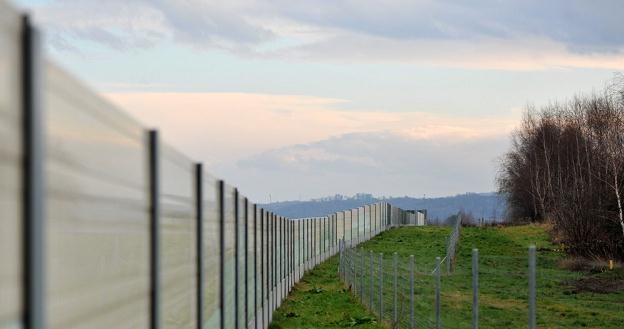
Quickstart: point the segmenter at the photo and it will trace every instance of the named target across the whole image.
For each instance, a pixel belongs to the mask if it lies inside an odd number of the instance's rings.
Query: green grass
[[[561,269],[556,265],[565,255],[549,242],[548,235],[543,226],[528,225],[511,227],[462,228],[455,271],[450,275],[442,275],[442,328],[470,328],[472,292],[471,279],[471,248],[479,248],[480,259],[480,328],[527,328],[527,267],[528,245],[535,244],[538,248],[538,328],[624,328],[624,292],[604,294],[576,291],[573,283],[582,277],[624,279],[624,272],[620,270],[604,273],[580,273]],[[362,245],[362,249],[385,253],[383,257],[389,260],[392,250],[398,253],[403,264],[407,264],[407,256],[414,254],[417,274],[415,279],[416,316],[433,321],[433,281],[429,275],[434,267],[436,256],[444,257],[446,238],[450,230],[444,227],[414,227],[390,230]]]
[[[543,226],[529,225],[510,227],[462,228],[455,273],[442,275],[442,328],[470,328],[472,292],[471,281],[471,248],[478,248],[480,253],[480,328],[526,328],[528,315],[527,308],[527,247],[531,244],[538,246],[538,328],[624,328],[624,292],[610,293],[592,293],[575,289],[574,283],[581,278],[608,280],[624,280],[622,269],[601,273],[574,272],[559,268],[558,262],[566,256],[549,242],[549,237]],[[381,328],[379,324],[371,323],[371,316],[347,290],[340,284],[336,273],[337,259],[333,258],[304,276],[302,281],[275,314],[272,328]],[[418,328],[429,327],[433,321],[434,279],[431,275],[435,262],[435,256],[445,256],[446,239],[451,230],[447,227],[411,227],[390,230],[361,245],[362,249],[384,254],[384,267],[390,267],[393,252],[397,252],[402,264],[401,271],[403,275],[400,284],[405,294],[409,294],[406,283],[408,256],[414,254],[416,271],[415,284],[415,305]],[[384,290],[390,292],[392,281],[385,276]]]
[[[377,324],[375,317],[366,310],[339,281],[337,273],[338,263],[338,257],[333,257],[306,273],[300,282],[296,284],[292,291],[284,302],[274,313],[273,320],[269,327],[275,329],[281,328],[298,329],[345,328],[378,329],[384,328]]]

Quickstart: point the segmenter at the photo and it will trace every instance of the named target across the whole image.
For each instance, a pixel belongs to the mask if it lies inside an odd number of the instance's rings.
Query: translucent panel
[[[314,221],[315,239],[315,255],[319,256],[321,253],[321,219],[317,217]]]
[[[305,240],[304,247],[305,262],[309,262],[310,259],[312,254],[312,237],[310,220],[309,219],[305,219],[304,228],[305,228],[304,237]],[[308,265],[310,264],[306,264],[306,268]]]
[[[267,292],[266,290],[267,298],[267,309],[269,313],[272,307],[273,297],[273,291],[275,276],[275,259],[274,232],[275,234],[274,228],[275,228],[273,216],[270,212],[269,214],[268,212],[266,222],[268,227],[267,236]]]
[[[220,247],[219,238],[220,224],[218,200],[218,185],[216,179],[204,172],[203,179],[203,233],[204,281],[204,316],[205,322],[202,326],[203,329],[214,328],[218,328],[220,324],[220,291],[219,287],[220,281]]]
[[[294,264],[296,264],[297,269],[301,262],[301,247],[300,240],[301,242],[300,230],[300,226],[301,222],[298,220],[294,221],[293,220],[294,230]]]
[[[274,214],[270,214],[268,219],[269,227],[269,267],[268,271],[269,279],[269,297],[271,309],[275,304],[275,285],[277,278],[277,270],[276,266],[277,262],[277,259],[275,251],[277,246],[276,245],[277,240],[276,239],[277,231],[276,227],[277,227]]]
[[[284,265],[284,269],[283,278],[287,278],[289,274],[290,268],[290,260],[289,241],[290,237],[289,236],[289,225],[288,227],[289,221],[284,218],[282,219],[283,223],[283,228],[284,235],[283,242],[284,254],[283,252]]]
[[[332,250],[335,248],[336,242],[337,216],[338,215],[334,214],[329,218],[331,218],[330,225],[330,230],[331,234],[330,235],[330,244],[332,248]]]
[[[367,228],[368,230],[368,225],[366,225],[364,207],[359,207],[357,208],[358,220],[358,226],[360,241],[364,241],[366,236]]]
[[[343,212],[344,214],[344,240],[348,242],[352,240],[352,221],[351,219],[352,215],[350,210],[348,210]]]
[[[323,229],[323,234],[324,248],[323,252],[325,253],[329,252],[330,238],[330,232],[329,217],[326,217],[322,219]]]
[[[320,231],[319,239],[320,243],[319,247],[320,251],[320,254],[323,254],[325,245],[325,228],[326,230],[325,223],[325,218],[318,218],[319,225]]]
[[[337,243],[337,215],[336,213],[332,215],[331,228],[331,244],[333,249],[336,249]]]
[[[237,227],[238,237],[238,246],[237,250],[238,256],[237,255],[238,265],[237,271],[238,273],[237,286],[238,324],[239,328],[246,328],[245,324],[246,320],[245,316],[246,312],[246,269],[246,228],[247,221],[245,207],[244,197],[239,194],[238,201],[238,223]]]
[[[256,323],[261,324],[261,319],[262,317],[261,313],[262,297],[262,266],[263,262],[262,249],[261,245],[263,241],[262,236],[261,212],[261,208],[257,206],[255,214],[255,244],[254,242],[255,253],[255,305],[257,313],[256,314]],[[257,327],[262,327],[261,325]]]
[[[149,270],[149,226],[146,160],[144,131],[138,124],[55,67],[47,65],[44,99],[47,112],[47,156],[45,169],[47,178],[47,246],[46,250],[47,272],[47,315],[49,328],[145,328],[148,324]]]
[[[263,310],[268,309],[267,304],[268,298],[269,276],[268,272],[270,267],[269,266],[269,235],[268,214],[264,210],[263,213],[263,249],[262,253],[263,255],[262,267],[263,271],[262,278],[263,283],[262,285],[263,295],[262,293],[263,305]]]
[[[278,294],[279,299],[279,286],[281,282],[282,268],[282,247],[281,242],[282,232],[281,219],[278,215],[275,220],[276,230],[276,237],[275,235],[276,243],[275,242],[276,247],[275,252],[276,266],[275,270],[276,274],[276,290]]]
[[[196,216],[194,208],[194,165],[189,159],[176,152],[173,148],[163,145],[160,151],[160,166],[161,193],[160,197],[161,223],[161,283],[162,287],[161,306],[162,322],[164,327],[173,329],[193,327],[196,319],[196,292],[197,288],[196,271]]]
[[[336,213],[336,233],[337,239],[342,240],[344,239],[345,235],[345,217],[344,219],[345,212],[340,212]]]
[[[247,323],[252,323],[255,312],[255,241],[255,214],[252,202],[248,202],[247,209],[247,280],[247,311],[248,309]]]
[[[278,262],[277,268],[278,272],[278,279],[277,284],[279,289],[283,275],[284,256],[283,251],[283,222],[281,217],[277,217],[277,249],[276,258]]]
[[[359,242],[359,228],[360,224],[358,219],[358,215],[359,213],[357,208],[351,210],[352,232],[352,243],[355,244]]]
[[[371,220],[373,228],[372,230],[374,235],[375,235],[379,228],[379,224],[377,220],[378,219],[377,214],[378,216],[378,211],[377,204],[373,204],[372,206],[371,204]]]
[[[21,284],[21,235],[20,226],[22,216],[21,211],[21,138],[20,121],[21,117],[20,86],[20,23],[19,14],[3,2],[0,2],[0,141],[0,206],[0,265],[0,321],[0,328],[14,328],[19,327],[21,308],[20,288]]]
[[[292,233],[291,221],[287,219],[285,220],[286,230],[286,235],[285,233],[286,239],[286,245],[287,265],[286,276],[289,277],[291,273],[292,269]]]
[[[375,206],[375,217],[374,215],[376,226],[376,231],[379,232],[380,232],[382,227],[381,216],[381,212],[382,208],[381,203],[376,203]]]
[[[235,328],[235,317],[236,313],[235,306],[235,288],[236,282],[235,269],[236,263],[235,250],[236,252],[235,243],[236,231],[234,210],[235,206],[234,197],[234,189],[230,186],[226,185],[224,189],[224,243],[224,279],[224,299],[223,304],[224,310],[224,316],[223,323],[225,328]]]
[[[365,230],[365,234],[367,238],[370,238],[372,230],[371,210],[371,206],[369,205],[364,207]]]
[[[282,254],[283,265],[282,270],[282,279],[285,279],[287,277],[289,265],[288,267],[288,259],[289,255],[288,250],[288,232],[287,221],[283,216],[281,220],[282,222],[282,249],[283,247]]]

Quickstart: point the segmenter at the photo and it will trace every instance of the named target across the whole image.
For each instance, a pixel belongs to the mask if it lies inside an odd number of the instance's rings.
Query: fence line
[[[27,18],[0,0],[0,137],[0,202],[2,215],[0,225],[0,328],[42,329],[47,328],[193,328],[267,328],[274,311],[306,271],[338,252],[338,240],[355,246],[392,226],[402,225],[407,217],[404,211],[383,201],[317,218],[289,219],[257,206],[236,189],[206,172],[203,167],[160,140],[158,131],[146,129],[130,117],[105,101],[65,72],[41,57],[37,31]]]
[[[341,243],[339,270],[339,276],[347,288],[384,324],[391,328],[468,328],[479,329],[479,272],[489,277],[496,267],[480,269],[479,250],[473,248],[470,275],[450,273],[443,275],[442,270],[443,261],[437,256],[432,269],[425,266],[416,267],[413,254],[406,258],[398,257],[397,252],[393,253],[391,258],[385,257],[383,253],[375,254],[371,251],[356,247],[348,247],[345,243]],[[446,302],[442,293],[443,285],[452,285],[454,291],[459,291],[466,286],[465,281],[470,279],[472,290],[464,292],[472,295],[472,309],[471,318],[464,323],[460,316],[455,316],[456,307],[445,314],[443,306]],[[528,286],[527,310],[528,318],[528,328],[532,329],[536,328],[536,296],[537,292],[536,277],[536,260],[535,245],[528,248],[528,258],[523,259],[528,262],[528,271],[523,278]],[[485,263],[490,264],[494,260],[487,256]],[[367,257],[370,262],[364,262]],[[511,273],[500,274],[506,276]]]

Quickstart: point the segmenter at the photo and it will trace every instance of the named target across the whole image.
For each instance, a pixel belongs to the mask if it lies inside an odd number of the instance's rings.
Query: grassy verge
[[[470,328],[472,295],[471,282],[471,248],[480,248],[480,328],[527,328],[527,245],[536,244],[538,248],[538,328],[624,328],[624,292],[598,293],[578,289],[578,283],[584,280],[604,282],[624,279],[624,273],[620,270],[601,273],[572,272],[558,267],[558,263],[565,255],[558,251],[551,244],[543,227],[531,225],[527,226],[496,228],[466,228],[462,230],[455,273],[442,276],[442,323],[444,328]],[[390,230],[361,246],[365,249],[383,253],[388,261],[392,252],[396,251],[405,265],[409,254],[415,255],[416,271],[416,316],[433,322],[433,281],[430,275],[436,256],[445,256],[445,239],[450,229],[437,227],[421,227]]]
[[[379,329],[384,328],[377,324],[375,319],[343,286],[339,281],[337,273],[338,263],[338,257],[333,257],[305,274],[301,281],[297,284],[284,302],[275,312],[270,328],[276,329],[280,328],[299,329],[344,328]]]

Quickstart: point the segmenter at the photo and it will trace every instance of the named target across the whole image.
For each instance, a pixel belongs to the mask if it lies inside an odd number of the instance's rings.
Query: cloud
[[[196,0],[162,1],[137,0],[133,1],[112,0],[108,1],[86,0],[60,0],[33,6],[37,20],[45,27],[52,47],[62,50],[67,49],[66,44],[88,42],[120,50],[136,48],[147,48],[170,41],[201,49],[215,48],[233,50],[243,49],[252,45],[272,39],[272,32],[260,26],[249,23],[245,15],[239,12],[241,6],[228,2],[208,2]]]
[[[356,33],[392,39],[411,40],[463,40],[496,39],[543,38],[564,44],[572,49],[590,51],[620,50],[624,44],[624,36],[619,32],[624,28],[624,24],[619,13],[623,9],[621,1],[615,0],[603,1],[596,3],[579,0],[574,1],[564,0],[547,1],[533,0],[517,2],[490,0],[468,1],[422,1],[396,0],[384,1],[382,6],[378,1],[371,0],[355,1],[344,0],[327,2],[309,1],[275,1],[280,4],[275,6],[284,16],[314,25],[341,29]]]
[[[304,198],[315,197],[337,193],[349,194],[368,192],[377,195],[445,195],[469,191],[484,192],[493,190],[498,158],[508,147],[508,140],[503,135],[472,139],[458,139],[436,138],[431,139],[415,138],[389,131],[378,131],[337,135],[324,140],[304,144],[292,145],[258,154],[238,161],[237,166],[229,170],[235,183],[250,195],[264,201],[263,189],[258,187],[270,185],[274,200],[292,198],[299,193]]]
[[[624,54],[608,52],[604,53],[571,53],[564,45],[548,39],[503,39],[457,40],[436,39],[424,40],[400,40],[366,35],[346,33],[311,43],[296,46],[271,53],[263,53],[264,57],[282,57],[296,60],[319,61],[328,61],[346,63],[361,62],[365,63],[394,61],[415,64],[420,66],[480,69],[535,70],[558,68],[587,68],[624,70]]]
[[[453,116],[415,111],[411,112],[390,112],[372,109],[343,109],[342,105],[349,104],[348,100],[298,95],[284,95],[241,93],[107,93],[107,97],[149,125],[162,128],[166,138],[183,151],[197,159],[210,163],[234,161],[249,154],[294,144],[302,144],[343,134],[372,131],[392,131],[407,137],[424,139],[445,138],[469,139],[505,134],[513,129],[519,116],[508,111],[496,117],[480,116]]]
[[[381,3],[372,0],[356,1],[257,1],[143,0],[131,1],[61,0],[34,6],[37,16],[51,34],[50,43],[58,50],[81,50],[80,42],[100,44],[115,49],[144,48],[168,42],[175,42],[198,49],[219,49],[254,58],[270,58],[321,61],[368,61],[407,62],[422,65],[475,68],[516,69],[536,69],[558,67],[624,68],[624,22],[621,18],[622,2],[616,0],[597,3],[582,1],[540,1],[504,2],[492,0],[469,1],[416,1],[394,0]]]
[[[342,109],[348,100],[295,95],[247,94],[243,93],[119,93],[105,95],[147,124],[161,129],[164,140],[192,158],[204,162],[213,173],[225,179],[258,201],[266,201],[263,191],[271,190],[275,198],[292,197],[300,193],[305,197],[315,197],[330,193],[352,193],[368,191],[378,194],[436,194],[441,195],[471,191],[488,191],[492,189],[493,159],[502,152],[508,135],[518,121],[518,114],[510,111],[497,117],[477,116],[468,117],[419,112],[385,112],[369,109]]]

